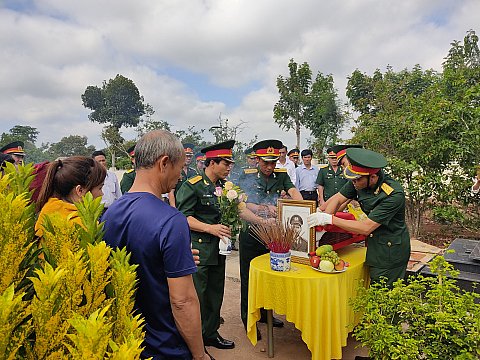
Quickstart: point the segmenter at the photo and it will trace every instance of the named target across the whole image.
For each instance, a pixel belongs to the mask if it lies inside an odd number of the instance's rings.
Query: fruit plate
[[[310,266],[311,268],[312,269],[319,272],[330,274],[338,273],[342,273],[346,271],[347,269],[347,267],[344,267],[344,269],[339,271],[335,270],[329,272],[320,270],[320,269],[312,267],[313,266]]]

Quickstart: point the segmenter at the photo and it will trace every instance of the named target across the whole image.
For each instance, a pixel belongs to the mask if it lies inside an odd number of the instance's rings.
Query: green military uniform
[[[340,190],[345,184],[348,180],[344,177],[342,167],[338,166],[335,172],[331,165],[326,165],[319,168],[319,170],[316,181],[317,185],[323,186],[324,190],[323,195],[324,201],[326,201]]]
[[[225,276],[225,262],[226,256],[219,254],[219,238],[207,233],[191,231],[192,243],[192,248],[200,250],[200,262],[197,273],[193,277],[196,290],[200,301],[202,318],[202,333],[204,338],[215,338],[220,324],[220,310],[223,299]],[[214,194],[216,186],[222,186],[222,182],[213,185],[203,171],[202,175],[198,175],[185,182],[177,193],[177,207],[186,217],[191,216],[202,222],[209,224],[218,224],[220,220],[220,212],[216,194]]]
[[[181,178],[177,183],[175,187],[174,194],[176,198],[177,194],[177,193],[180,188],[182,185],[184,183],[189,179],[199,175],[196,170],[190,167],[187,167],[187,171],[185,172],[182,168],[181,174]]]
[[[342,195],[350,199],[356,199],[369,219],[381,225],[373,231],[368,238],[366,263],[370,268],[370,276],[373,281],[379,281],[381,277],[386,277],[390,286],[398,279],[405,277],[406,269],[410,254],[410,236],[405,221],[405,196],[402,186],[381,170],[386,164],[386,160],[382,162],[383,156],[370,150],[352,148],[345,151],[350,164],[345,170],[345,177],[350,178],[358,178],[359,173],[370,168],[380,168],[377,173],[379,179],[373,188],[368,187],[357,191],[350,181],[339,191]],[[376,158],[377,154],[382,157]]]
[[[120,183],[120,187],[122,194],[123,194],[129,191],[131,187],[132,186],[136,176],[136,171],[133,169],[131,169],[126,171],[123,175]]]
[[[181,178],[177,183],[174,190],[174,195],[176,199],[176,197],[177,193],[183,183],[189,179],[198,175],[199,175],[195,169],[189,166],[186,161],[185,165],[187,166],[186,171],[182,168],[181,174]],[[193,157],[193,153],[194,145],[189,143],[183,144],[183,145],[185,153],[185,156],[189,158]]]
[[[219,238],[208,233],[191,230],[192,248],[200,250],[200,262],[197,273],[193,275],[194,283],[200,303],[202,322],[202,334],[204,339],[215,339],[219,337],[218,330],[220,323],[220,311],[223,299],[225,282],[225,266],[226,256],[219,254]],[[186,217],[192,216],[199,221],[208,224],[219,224],[221,219],[219,203],[215,194],[216,187],[223,187],[225,180],[219,180],[214,184],[204,172],[185,181],[179,190],[176,197],[178,210],[182,212]],[[223,156],[217,156],[218,149],[210,159],[220,157],[229,162],[233,162],[231,155],[231,149],[234,144],[233,140],[201,149],[209,160],[210,149],[224,148]],[[230,157],[226,156],[229,150]]]
[[[136,172],[135,169],[131,169],[126,171],[123,175],[120,183],[120,187],[122,194],[123,194],[129,191],[132,186],[136,176]],[[133,165],[135,164],[134,160],[135,156],[135,148],[136,144],[135,144],[131,146],[127,149],[128,156],[129,155]]]
[[[248,196],[248,203],[271,205],[276,206],[277,199],[279,198],[282,191],[287,191],[294,187],[287,173],[286,169],[274,169],[273,173],[267,177],[256,169],[245,169],[239,180],[239,185],[245,192]],[[245,230],[241,231],[239,239],[239,248],[241,287],[241,317],[245,327],[247,322],[248,300],[248,287],[250,263],[255,257],[268,253],[268,250],[255,238],[251,235],[248,226]],[[264,147],[266,142],[260,142],[254,146],[254,150]],[[278,154],[278,150],[282,145],[280,141],[275,147]],[[266,157],[265,161],[276,161],[276,159],[272,160]]]

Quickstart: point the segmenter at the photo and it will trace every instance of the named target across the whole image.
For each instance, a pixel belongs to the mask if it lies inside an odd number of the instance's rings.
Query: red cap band
[[[232,149],[217,149],[219,150],[215,150],[207,151],[205,154],[206,158],[225,157],[232,157]]]
[[[24,151],[22,147],[20,146],[18,147],[16,147],[4,150],[3,154],[18,153],[24,153]]]
[[[256,150],[256,155],[261,157],[266,156],[276,156],[276,157],[280,156],[279,151],[279,149],[276,149],[272,147],[268,147],[268,148]]]
[[[380,169],[378,168],[368,168],[362,167],[355,165],[350,164],[350,170],[355,173],[361,175],[368,175],[377,173]]]
[[[344,155],[346,154],[346,149],[339,151],[336,155],[337,159],[338,159]]]

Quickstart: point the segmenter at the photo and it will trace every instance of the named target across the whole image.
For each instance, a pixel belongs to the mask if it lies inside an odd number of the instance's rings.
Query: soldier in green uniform
[[[295,164],[295,167],[298,167],[299,159],[300,152],[299,149],[295,148],[293,149],[291,149],[287,154],[287,155],[291,161]]]
[[[368,235],[366,262],[370,269],[370,277],[373,282],[378,282],[382,277],[386,278],[389,287],[397,280],[405,277],[407,264],[410,256],[410,238],[405,221],[405,196],[402,186],[382,170],[388,164],[383,155],[369,150],[358,148],[348,148],[346,153],[349,163],[344,172],[345,177],[349,180],[339,192],[331,198],[324,213],[317,212],[308,217],[309,226],[332,224],[350,232]],[[367,216],[366,220],[356,221],[345,220],[331,215],[348,199],[356,199]]]
[[[202,320],[202,333],[205,346],[213,346],[220,349],[231,349],[235,347],[234,342],[225,339],[217,332],[220,325],[220,311],[223,299],[225,280],[225,264],[226,256],[219,254],[219,242],[222,237],[231,237],[230,228],[219,223],[221,216],[215,191],[216,187],[222,187],[233,163],[232,151],[235,141],[231,140],[202,149],[206,157],[205,163],[206,167],[204,172],[185,181],[176,194],[177,207],[187,218],[191,230],[192,248],[200,250],[200,262],[197,273],[193,275],[194,282],[200,303]]]
[[[191,165],[194,153],[193,148],[194,150],[194,145],[189,143],[183,144],[183,145],[185,153],[185,163],[182,169],[181,173],[181,177],[174,190],[173,194],[177,203],[176,196],[178,191],[183,183],[187,180],[198,175],[199,175],[195,169],[189,166]]]
[[[131,187],[132,186],[136,176],[135,165],[135,144],[126,150],[129,156],[132,163],[133,167],[132,169],[126,171],[123,175],[120,183],[120,187],[122,194],[123,194],[129,191]]]
[[[320,207],[331,197],[339,191],[347,181],[343,174],[342,168],[338,164],[336,153],[331,147],[327,149],[327,157],[329,164],[325,165],[319,166],[319,170],[316,181],[318,185],[317,189],[318,195],[318,203]]]
[[[246,156],[246,162],[247,164],[245,168],[243,169],[248,169],[257,168],[258,162],[258,160],[253,148],[249,148],[244,151],[244,152]]]
[[[256,214],[262,217],[276,219],[276,202],[283,190],[295,200],[302,200],[302,196],[292,183],[287,173],[286,169],[275,169],[276,163],[279,157],[279,149],[283,146],[281,141],[275,140],[264,140],[254,145],[253,148],[258,159],[258,169],[245,169],[239,180],[239,186],[248,194],[247,207]],[[240,256],[241,298],[241,317],[245,327],[247,323],[248,299],[248,287],[250,263],[252,259],[269,251],[261,243],[252,236],[247,228],[240,233],[239,241]],[[283,326],[283,322],[274,318],[274,326],[279,327]],[[262,310],[262,315],[261,322],[266,322],[266,313]]]
[[[197,174],[201,174],[204,171],[205,167],[205,154],[199,153],[198,153],[195,155],[196,167],[195,171],[196,169]]]
[[[362,145],[344,144],[339,144],[331,147],[330,150],[336,153],[336,157],[338,166],[341,166],[343,170],[347,167],[348,163],[347,157],[345,156],[346,154],[346,150],[349,148],[362,148]],[[328,153],[328,148],[327,151]]]

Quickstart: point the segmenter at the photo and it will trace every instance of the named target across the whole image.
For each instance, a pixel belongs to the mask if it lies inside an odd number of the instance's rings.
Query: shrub
[[[375,359],[477,359],[480,354],[480,306],[478,302],[480,295],[460,290],[454,278],[459,274],[442,256],[438,256],[429,264],[436,277],[416,277],[407,283],[400,280],[395,283],[392,289],[376,284],[367,289],[360,287],[358,297],[352,302],[355,312],[363,313],[360,322],[354,331],[354,337],[370,350],[370,356]]]
[[[134,294],[136,282],[135,266],[129,264],[129,256],[124,249],[111,250],[102,240],[102,228],[97,219],[102,210],[100,199],[94,199],[89,193],[76,205],[83,224],[77,224],[57,216],[46,217],[44,236],[39,247],[39,240],[33,237],[35,216],[27,187],[32,179],[32,168],[20,166],[18,172],[10,169],[0,181],[0,274],[0,353],[0,359],[139,359],[144,335],[142,331],[143,321],[140,316],[134,314]]]

